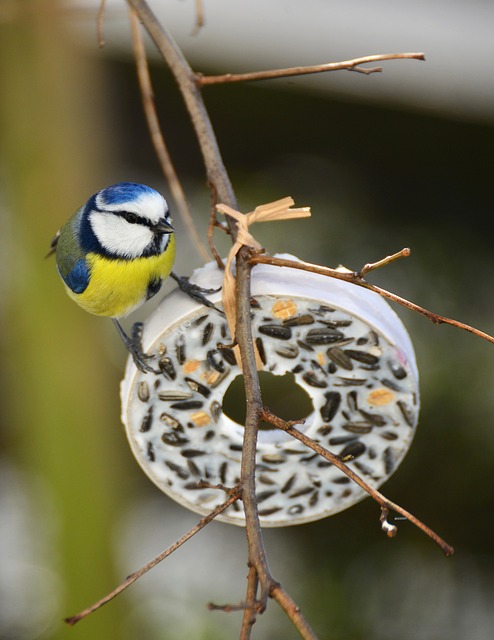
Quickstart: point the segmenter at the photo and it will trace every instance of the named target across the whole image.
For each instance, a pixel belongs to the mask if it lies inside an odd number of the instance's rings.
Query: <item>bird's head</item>
[[[93,195],[83,208],[80,230],[81,244],[86,251],[96,252],[108,257],[131,259],[161,254],[166,248],[174,231],[170,221],[168,205],[163,196],[150,187],[141,184],[125,182],[110,186]]]

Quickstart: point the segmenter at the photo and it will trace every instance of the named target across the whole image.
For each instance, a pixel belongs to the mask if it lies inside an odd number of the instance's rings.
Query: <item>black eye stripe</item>
[[[150,227],[150,222],[146,219],[141,217],[137,214],[133,212],[125,211],[114,212],[121,217],[122,217],[128,222],[132,224],[139,224]]]

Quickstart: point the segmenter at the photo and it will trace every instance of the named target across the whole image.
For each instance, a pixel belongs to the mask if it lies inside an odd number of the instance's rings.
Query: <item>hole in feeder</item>
[[[259,377],[262,396],[264,405],[272,411],[272,413],[286,421],[291,420],[305,419],[314,411],[311,399],[305,390],[295,382],[294,374],[290,372],[282,376],[278,376],[268,372],[260,371]],[[243,375],[238,375],[228,388],[223,399],[223,412],[232,420],[241,426],[245,425],[245,411],[246,401]],[[259,428],[264,431],[278,430],[274,426],[262,420]]]

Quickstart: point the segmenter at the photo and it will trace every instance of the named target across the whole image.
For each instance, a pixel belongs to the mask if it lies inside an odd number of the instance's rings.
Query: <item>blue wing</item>
[[[90,269],[85,259],[81,257],[67,274],[61,274],[62,277],[67,286],[76,294],[80,294],[84,292],[88,285],[90,280]]]

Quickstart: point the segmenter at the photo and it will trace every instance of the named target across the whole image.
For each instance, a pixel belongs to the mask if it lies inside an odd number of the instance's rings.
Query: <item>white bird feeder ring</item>
[[[348,462],[348,466],[374,487],[379,487],[397,468],[411,444],[417,422],[419,407],[418,373],[412,343],[398,316],[379,295],[346,282],[296,269],[257,264],[252,271],[252,331],[266,370],[279,377],[292,371],[295,383],[305,390],[314,407],[299,430]],[[165,493],[190,510],[205,515],[224,502],[225,492],[211,485],[235,486],[239,479],[244,428],[223,412],[223,400],[227,390],[240,371],[231,350],[219,347],[232,343],[225,318],[215,311],[198,304],[176,289],[163,300],[144,325],[143,345],[146,352],[157,354],[161,375],[139,372],[130,357],[121,387],[122,417],[133,454],[147,475]],[[260,519],[263,526],[272,527],[300,524],[325,517],[350,507],[368,495],[336,467],[280,430],[259,431],[256,477]],[[223,273],[214,262],[196,271],[191,281],[204,287],[221,287]],[[246,524],[242,504],[239,500],[216,519],[239,525]],[[208,296],[217,306],[221,306],[221,293]],[[200,489],[200,480],[212,486]]]

